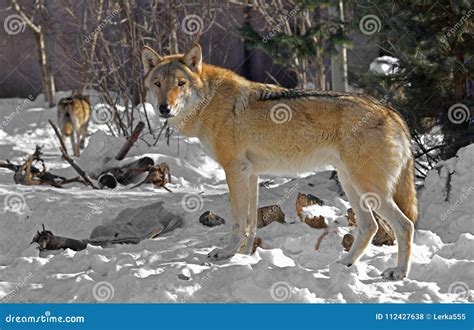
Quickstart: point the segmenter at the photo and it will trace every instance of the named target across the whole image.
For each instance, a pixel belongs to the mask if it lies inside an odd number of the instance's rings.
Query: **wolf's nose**
[[[170,109],[168,105],[166,104],[162,104],[159,106],[159,110],[160,114],[165,116],[169,115],[171,110]]]

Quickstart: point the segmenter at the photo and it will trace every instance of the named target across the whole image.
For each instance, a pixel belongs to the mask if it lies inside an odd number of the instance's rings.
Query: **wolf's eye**
[[[157,80],[154,84],[159,88],[161,87],[161,83],[158,81]]]
[[[182,87],[183,86],[184,86],[186,82],[184,81],[179,81],[178,84],[178,86]]]

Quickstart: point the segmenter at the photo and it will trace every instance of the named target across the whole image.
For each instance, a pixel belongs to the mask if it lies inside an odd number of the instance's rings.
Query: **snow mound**
[[[474,143],[459,150],[456,156],[448,160],[439,163],[436,168],[430,171],[427,176],[424,187],[421,191],[419,196],[420,212],[419,228],[432,231],[438,234],[444,242],[454,242],[458,240],[461,234],[466,233],[474,234]]]

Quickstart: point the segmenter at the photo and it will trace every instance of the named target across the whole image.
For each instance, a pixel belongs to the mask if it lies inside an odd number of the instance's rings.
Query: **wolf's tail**
[[[415,223],[417,219],[418,215],[417,198],[414,179],[414,162],[411,157],[404,167],[397,182],[394,196],[394,200],[402,212],[411,220]]]

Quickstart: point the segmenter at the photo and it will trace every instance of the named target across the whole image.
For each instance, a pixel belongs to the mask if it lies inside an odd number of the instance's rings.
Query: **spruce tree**
[[[387,55],[397,58],[399,62],[395,72],[386,76],[370,72],[351,72],[357,77],[357,84],[370,94],[378,98],[387,100],[400,110],[408,121],[413,133],[426,133],[434,124],[440,124],[445,137],[441,152],[443,158],[452,157],[459,148],[473,142],[473,128],[470,108],[473,107],[472,86],[474,39],[474,9],[470,0],[451,1],[447,0],[359,1],[350,2],[353,13],[353,25],[379,46],[382,55]]]

